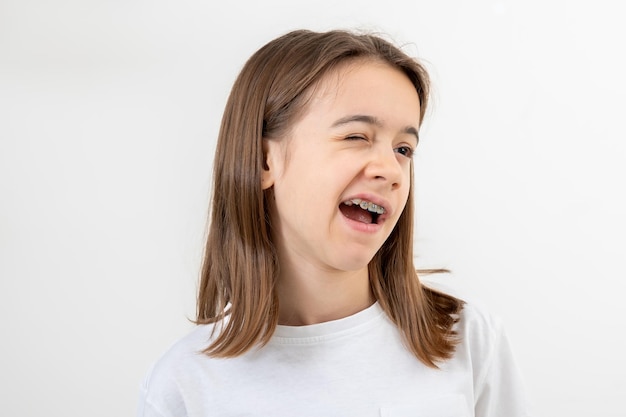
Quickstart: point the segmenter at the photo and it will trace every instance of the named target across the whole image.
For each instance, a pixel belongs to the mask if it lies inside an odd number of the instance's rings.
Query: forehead
[[[353,58],[340,63],[323,75],[316,83],[309,94],[313,97],[320,98],[329,95],[337,94],[346,83],[355,77],[362,77],[361,73],[365,70],[375,68],[382,68],[393,69],[390,64],[379,60],[368,58]]]
[[[416,87],[405,73],[383,61],[368,59],[355,59],[341,64],[324,75],[308,93],[307,104],[303,114],[311,113],[346,112],[355,112],[363,114],[378,113],[384,113],[379,115],[371,114],[375,116],[381,116],[385,114],[390,117],[404,119],[404,122],[419,125],[420,111],[420,102]]]

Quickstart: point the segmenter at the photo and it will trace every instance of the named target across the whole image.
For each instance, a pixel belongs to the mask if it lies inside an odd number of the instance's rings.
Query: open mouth
[[[385,208],[383,207],[368,201],[356,198],[341,203],[339,207],[340,210],[344,216],[352,220],[367,224],[377,224],[381,215],[385,213]]]

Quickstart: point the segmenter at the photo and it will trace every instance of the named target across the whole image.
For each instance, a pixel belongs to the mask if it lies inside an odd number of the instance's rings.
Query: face
[[[294,265],[305,265],[327,271],[358,271],[364,269],[391,233],[407,202],[411,178],[411,156],[418,142],[417,131],[419,126],[420,104],[416,90],[406,75],[398,70],[380,62],[357,62],[346,64],[324,78],[315,90],[304,114],[284,138],[265,140],[267,169],[263,174],[263,189],[273,187],[275,200],[272,214],[273,234],[281,263],[287,261]]]

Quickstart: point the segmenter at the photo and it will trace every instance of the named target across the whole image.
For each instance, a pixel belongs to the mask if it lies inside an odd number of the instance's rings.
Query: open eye
[[[410,146],[401,146],[397,148],[396,147],[395,151],[400,154],[408,158],[412,158],[414,151]]]

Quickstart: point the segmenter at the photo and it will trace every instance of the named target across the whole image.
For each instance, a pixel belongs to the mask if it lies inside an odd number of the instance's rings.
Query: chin
[[[353,254],[345,254],[345,257],[342,257],[342,259],[337,259],[335,263],[336,269],[348,272],[349,271],[358,271],[368,267],[369,264],[373,257],[374,256],[365,256],[364,257],[362,253],[357,255]]]

